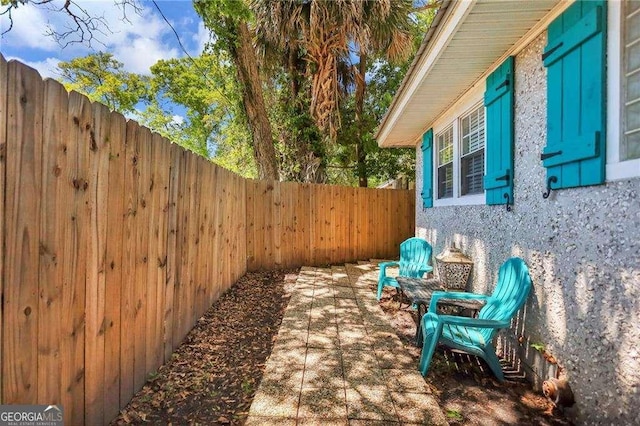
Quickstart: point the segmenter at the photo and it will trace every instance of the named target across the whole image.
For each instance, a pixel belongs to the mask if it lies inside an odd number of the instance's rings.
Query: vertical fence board
[[[6,282],[11,284],[4,291],[3,321],[4,331],[3,380],[2,384],[5,404],[33,403],[37,400],[38,290],[40,214],[39,197],[41,181],[43,84],[36,71],[12,60],[8,65],[8,107],[7,140],[12,142],[6,148],[6,239]]]
[[[67,90],[60,83],[48,79],[45,83],[43,121],[43,163],[41,194],[40,262],[39,322],[38,326],[39,334],[38,364],[38,401],[43,404],[61,404],[62,383],[60,374],[51,374],[51,372],[59,372],[61,368],[60,343],[62,335],[60,318],[62,314],[62,263],[64,259],[62,251],[63,235],[61,231],[64,227],[66,205],[61,204],[67,191],[64,176],[67,166],[66,156],[61,148],[65,142],[67,133],[66,126],[66,113],[68,106]]]
[[[86,319],[85,346],[85,359],[92,361],[85,364],[85,418],[97,424],[104,424],[104,369],[105,343],[104,338],[105,322],[105,296],[106,214],[108,207],[108,181],[109,155],[108,140],[110,129],[111,114],[107,108],[100,104],[93,104],[92,124],[86,129],[84,144],[88,150],[87,154],[88,182],[86,198],[89,222],[87,228],[89,234],[85,249],[87,256],[87,272],[85,298]]]
[[[138,128],[138,143],[137,158],[138,170],[137,183],[138,202],[136,206],[135,222],[136,234],[135,267],[134,280],[134,324],[133,331],[135,336],[134,345],[134,393],[143,387],[146,380],[146,339],[147,331],[146,317],[149,306],[148,296],[148,284],[147,279],[149,255],[148,249],[150,212],[148,189],[150,185],[150,161],[153,157],[150,144],[151,140],[151,134],[149,130],[143,127]]]
[[[69,243],[68,253],[72,253],[69,271],[64,275],[70,285],[65,293],[65,312],[69,311],[70,317],[66,324],[69,338],[68,357],[69,367],[64,379],[68,397],[66,403],[63,399],[66,419],[73,423],[84,423],[85,408],[84,404],[86,367],[85,360],[86,330],[86,294],[88,255],[86,251],[86,243],[89,238],[90,213],[88,188],[90,176],[89,159],[89,147],[91,127],[93,120],[90,100],[78,93],[72,91],[69,95],[69,116],[68,127],[70,136],[67,152],[73,165],[69,170],[71,174],[70,184],[73,195],[68,239]]]
[[[5,192],[7,135],[8,103],[8,86],[8,75],[7,62],[2,54],[0,54],[0,94],[0,194],[4,197]],[[0,294],[3,294],[5,286],[4,284],[5,272],[4,262],[5,254],[4,248],[5,222],[6,215],[5,210],[6,206],[3,202],[0,206]],[[3,332],[4,316],[4,306],[0,306],[0,404],[4,404],[3,389],[4,378],[3,371],[3,356],[4,336]]]
[[[165,295],[165,306],[163,316],[163,332],[164,354],[164,362],[169,361],[174,348],[174,328],[175,302],[175,287],[177,282],[178,254],[177,238],[178,218],[178,199],[181,151],[177,146],[172,144],[169,150],[170,162],[168,188],[168,197],[167,206],[168,210],[167,221],[167,235],[166,250],[167,256],[166,275],[164,287]]]
[[[136,218],[138,206],[138,184],[139,176],[138,149],[137,144],[139,127],[134,121],[128,121],[126,126],[125,149],[125,170],[126,170],[124,191],[125,197],[123,235],[122,276],[121,332],[120,363],[121,378],[120,383],[120,405],[124,407],[134,394],[134,365],[135,343],[135,317],[136,303],[135,298],[136,238]]]
[[[187,286],[185,277],[186,272],[187,232],[187,227],[188,213],[186,212],[188,205],[188,185],[187,154],[182,150],[178,156],[179,167],[179,171],[176,212],[177,216],[177,237],[176,241],[177,251],[174,293],[173,324],[173,336],[172,338],[174,347],[178,346],[182,339],[182,329],[185,318],[186,294]]]
[[[123,116],[119,114],[112,114],[108,136],[109,166],[108,199],[106,212],[107,240],[106,250],[105,297],[105,347],[104,370],[104,419],[106,423],[118,414],[120,407],[120,387],[121,367],[120,362],[121,340],[121,328],[127,329],[128,324],[121,321],[121,315],[123,288],[123,264],[124,240],[123,227],[127,211],[125,207],[125,177],[126,155],[125,150],[126,122]]]
[[[157,202],[155,207],[158,217],[155,230],[157,234],[155,238],[156,246],[152,249],[156,252],[151,264],[158,270],[155,282],[156,290],[156,309],[153,321],[154,344],[152,348],[153,360],[153,371],[158,368],[164,363],[164,321],[166,309],[166,292],[168,252],[168,234],[169,200],[170,171],[167,166],[171,164],[171,145],[158,134],[153,134],[153,142],[157,155],[154,164],[154,171]]]

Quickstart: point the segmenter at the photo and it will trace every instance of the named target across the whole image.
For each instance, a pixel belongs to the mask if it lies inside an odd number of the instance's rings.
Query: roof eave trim
[[[434,22],[427,33],[423,42],[420,47],[412,64],[408,70],[387,112],[383,118],[375,137],[380,147],[390,147],[405,146],[397,143],[392,144],[385,142],[393,126],[401,115],[404,109],[422,81],[429,72],[442,52],[446,47],[460,25],[478,0],[471,1],[446,1],[436,15]],[[414,146],[409,141],[407,146]]]

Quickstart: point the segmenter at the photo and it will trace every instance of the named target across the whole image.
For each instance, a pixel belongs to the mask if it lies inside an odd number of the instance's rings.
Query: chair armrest
[[[440,299],[467,300],[472,300],[487,301],[491,297],[483,294],[470,293],[466,292],[452,292],[436,291],[432,293],[429,309],[430,312],[436,312],[437,304]]]
[[[462,317],[447,315],[437,315],[438,321],[443,324],[450,325],[467,326],[471,327],[484,328],[498,329],[507,328],[510,326],[510,320],[505,321],[501,321],[488,319],[482,319],[474,318]]]
[[[424,266],[426,267],[422,268],[418,271],[419,275],[422,278],[426,272],[427,273],[434,271],[432,266]]]
[[[399,262],[395,261],[390,261],[388,262],[383,262],[379,264],[380,272],[380,277],[382,277],[386,276],[386,268],[389,267],[395,266],[399,266]]]

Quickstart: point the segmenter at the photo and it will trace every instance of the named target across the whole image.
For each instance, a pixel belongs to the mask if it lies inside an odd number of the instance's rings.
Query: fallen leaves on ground
[[[149,376],[149,380],[111,424],[115,425],[142,424],[242,424],[246,416],[262,376],[266,359],[269,355],[289,298],[289,292],[297,277],[297,271],[271,271],[246,274],[203,315],[172,356],[171,361]]]

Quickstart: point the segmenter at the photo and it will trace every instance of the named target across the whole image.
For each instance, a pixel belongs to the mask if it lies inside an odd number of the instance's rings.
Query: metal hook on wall
[[[543,198],[546,199],[550,196],[552,190],[551,185],[553,183],[557,183],[558,179],[556,176],[552,176],[547,179],[547,185],[546,190],[543,194]]]
[[[508,193],[504,193],[502,197],[506,199],[506,210],[507,212],[511,212],[512,210],[510,196]]]

